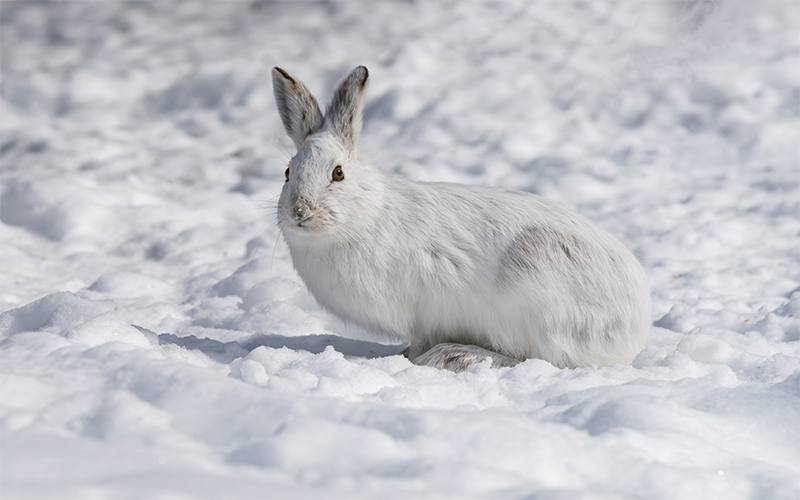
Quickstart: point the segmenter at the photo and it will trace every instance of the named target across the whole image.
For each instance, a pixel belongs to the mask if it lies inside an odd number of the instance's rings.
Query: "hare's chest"
[[[322,306],[337,315],[360,324],[373,322],[369,318],[379,311],[384,315],[397,306],[399,296],[407,294],[402,291],[408,287],[394,276],[400,271],[396,266],[377,256],[375,252],[353,247],[345,249],[334,247],[324,248],[314,251],[294,249],[290,246],[293,265],[311,293]]]

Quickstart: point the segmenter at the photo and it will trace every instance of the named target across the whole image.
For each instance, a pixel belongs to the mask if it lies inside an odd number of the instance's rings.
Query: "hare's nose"
[[[306,203],[299,202],[294,205],[293,209],[293,213],[294,217],[298,220],[303,220],[310,216],[311,212],[309,208]]]

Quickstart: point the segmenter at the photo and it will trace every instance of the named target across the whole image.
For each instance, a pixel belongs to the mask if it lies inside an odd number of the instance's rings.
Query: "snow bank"
[[[793,2],[623,3],[391,3],[189,2],[179,3],[4,2],[0,7],[0,122],[2,286],[0,290],[0,486],[3,498],[291,498],[296,497],[677,498],[794,498],[800,496],[800,156],[799,7]],[[274,107],[269,70],[278,64],[302,78],[322,101],[347,70],[364,63],[372,74],[362,142],[378,166],[404,176],[534,191],[576,209],[619,237],[643,261],[653,287],[653,339],[631,366],[561,370],[539,359],[494,370],[484,363],[460,374],[411,365],[396,346],[337,321],[322,311],[296,277],[272,217],[291,148]]]

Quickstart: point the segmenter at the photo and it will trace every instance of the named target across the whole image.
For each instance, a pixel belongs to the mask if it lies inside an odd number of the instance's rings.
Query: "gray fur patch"
[[[514,275],[522,271],[535,272],[542,263],[542,259],[545,255],[549,244],[548,239],[544,230],[537,227],[527,227],[515,238],[506,250],[505,254],[501,257],[501,267],[502,271],[510,270]]]
[[[560,243],[560,247],[561,249],[569,260],[574,260],[572,253],[570,249],[564,242]]]
[[[541,270],[551,268],[556,265],[579,265],[585,260],[588,250],[585,243],[573,235],[564,235],[540,227],[530,226],[522,230],[506,249],[501,259],[498,275],[498,282],[505,285],[518,281],[521,277],[534,275]]]
[[[491,356],[493,368],[506,367],[512,367],[519,363],[519,360],[473,345],[450,343],[440,343],[421,355],[413,359],[412,363],[422,366],[429,366],[440,369],[445,369],[456,372],[461,372]]]

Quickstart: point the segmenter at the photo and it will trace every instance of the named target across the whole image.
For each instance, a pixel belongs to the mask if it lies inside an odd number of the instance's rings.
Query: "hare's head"
[[[278,222],[285,235],[289,234],[297,237],[339,234],[343,236],[370,222],[375,216],[382,200],[380,174],[368,163],[359,158],[357,143],[361,128],[363,103],[369,75],[365,66],[359,66],[339,83],[326,113],[322,114],[315,99],[304,84],[284,70],[276,67],[271,71],[276,102],[284,127],[298,150],[289,163],[278,207]]]

